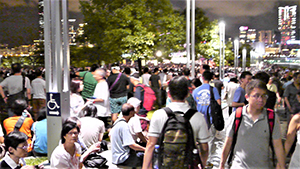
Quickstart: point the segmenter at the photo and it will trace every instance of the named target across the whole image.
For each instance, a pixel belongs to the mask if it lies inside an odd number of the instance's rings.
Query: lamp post
[[[220,22],[219,25],[219,29],[220,45],[220,55],[219,66],[219,70],[220,78],[224,79],[224,68],[225,52],[225,24],[224,22]]]
[[[244,47],[242,51],[242,55],[243,63],[242,61],[243,71],[245,71],[246,65],[246,59],[247,51],[245,47]]]
[[[190,64],[190,0],[187,0],[186,3],[187,4],[186,11],[186,49],[187,63],[186,67],[189,68]]]
[[[238,62],[239,50],[239,40],[237,39],[235,40],[234,41],[234,69],[235,67],[234,71],[235,69],[235,74],[237,75]]]

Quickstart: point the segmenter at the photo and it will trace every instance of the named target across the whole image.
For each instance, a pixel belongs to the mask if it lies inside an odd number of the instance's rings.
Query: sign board
[[[47,93],[47,115],[50,116],[61,116],[61,107],[60,102],[61,104],[60,100],[61,96],[60,93]]]

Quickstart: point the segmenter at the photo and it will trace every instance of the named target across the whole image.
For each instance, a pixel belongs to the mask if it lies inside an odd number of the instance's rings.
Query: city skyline
[[[297,0],[286,1],[280,0],[196,0],[196,6],[201,8],[206,12],[206,16],[210,18],[210,20],[223,20],[226,24],[226,36],[230,36],[234,38],[238,37],[239,29],[238,31],[239,26],[246,26],[258,30],[278,29],[278,13],[277,9],[279,6],[292,5],[297,5],[299,6],[300,2]],[[12,47],[24,44],[28,44],[32,43],[32,40],[38,38],[38,0],[1,0],[0,5],[1,12],[0,13],[0,45],[5,43]],[[83,21],[83,17],[79,9],[79,0],[71,0],[69,3],[69,18],[76,18],[78,23]],[[175,9],[183,10],[186,6],[186,0],[170,0]],[[298,27],[300,23],[298,17],[298,25]],[[299,14],[299,7],[297,10]]]

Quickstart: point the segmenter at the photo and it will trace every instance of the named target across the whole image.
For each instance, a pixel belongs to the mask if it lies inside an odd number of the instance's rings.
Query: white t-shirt
[[[194,137],[195,137],[195,141],[197,141],[200,143],[207,143],[210,139],[210,135],[206,122],[202,113],[197,112],[191,117],[190,122],[193,129]],[[149,136],[155,137],[159,137],[163,127],[168,117],[166,113],[163,109],[158,109],[160,110],[155,111],[151,119],[148,135]],[[166,107],[169,107],[173,112],[178,111],[186,113],[190,108],[190,107],[187,103],[179,102],[172,102]]]
[[[146,85],[147,86],[151,86],[149,84],[149,80],[151,76],[150,74],[146,73],[142,75],[142,83]]]
[[[3,80],[0,84],[0,86],[1,86],[7,89],[9,94],[15,94],[23,90],[23,80],[22,75],[14,75],[10,76]],[[25,79],[25,88],[27,89],[31,89],[30,82],[30,81],[26,76]]]
[[[135,142],[136,140],[137,142],[137,133],[143,132],[142,131],[141,123],[139,117],[138,115],[137,117],[136,113],[133,117],[132,116],[128,122],[129,127],[130,131],[131,134]],[[123,117],[122,112],[121,112],[119,116],[119,118],[122,118]]]
[[[33,95],[33,99],[46,99],[46,94],[45,92],[46,88],[46,84],[45,80],[44,80],[40,78],[38,78],[34,79],[31,83],[32,87],[32,91],[31,91]]]
[[[236,90],[239,86],[239,84],[233,82],[229,82],[225,87],[225,92],[227,92],[227,100],[226,98],[228,106],[231,106],[233,101],[234,95],[234,94]]]
[[[104,81],[97,84],[95,89],[94,92],[94,97],[99,98],[105,100],[102,102],[95,102],[94,104],[97,108],[97,116],[104,117],[110,116],[111,114],[109,100],[109,95],[110,97],[108,85],[106,81]]]
[[[72,156],[66,151],[63,144],[57,146],[54,150],[51,156],[50,160],[51,168],[60,169],[65,168],[72,169],[79,168],[80,161],[81,155],[81,149],[79,144],[77,143],[75,143],[76,150],[75,151],[74,155]]]
[[[84,118],[80,118],[81,126],[80,133],[83,139],[83,141],[87,147],[87,148],[91,146],[93,144],[99,141],[99,136],[100,134],[105,132],[105,128],[104,123],[100,120],[96,118],[90,117],[82,117]]]
[[[71,116],[82,117],[82,115],[79,115],[79,113],[81,109],[84,104],[84,100],[83,100],[82,96],[78,95],[79,94],[72,93],[70,97],[70,118]]]

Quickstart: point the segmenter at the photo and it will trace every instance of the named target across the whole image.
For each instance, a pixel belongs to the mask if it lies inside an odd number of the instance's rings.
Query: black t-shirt
[[[117,98],[127,96],[127,85],[129,85],[130,81],[130,80],[126,75],[122,74],[121,75],[119,79],[111,89],[112,84],[113,85],[119,74],[119,73],[115,74],[112,74],[108,77],[107,82],[110,90],[111,87],[110,93],[110,97],[113,98]]]
[[[148,80],[151,81],[151,87],[155,89],[159,89],[160,88],[158,80],[159,82],[160,78],[158,75],[154,74],[155,75],[151,75],[150,79]]]
[[[266,108],[270,108],[270,109],[274,110],[274,109],[276,102],[277,98],[276,93],[269,90],[267,90],[267,92],[268,98],[265,106]]]
[[[216,87],[218,91],[220,96],[221,96],[221,90],[223,86],[223,82],[219,80],[216,79],[211,82],[213,82],[215,87]]]

